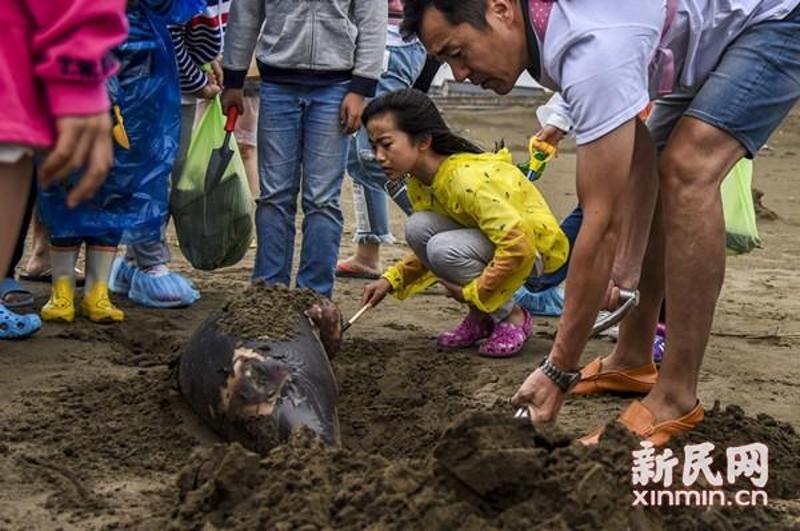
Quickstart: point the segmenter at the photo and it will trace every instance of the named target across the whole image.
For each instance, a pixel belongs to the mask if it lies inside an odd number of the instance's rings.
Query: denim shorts
[[[719,63],[702,86],[694,93],[675,93],[658,100],[647,123],[657,147],[661,149],[665,146],[672,130],[681,116],[690,116],[723,130],[739,141],[746,150],[748,158],[753,158],[800,98],[800,6],[783,19],[763,22],[747,29],[725,49]]]

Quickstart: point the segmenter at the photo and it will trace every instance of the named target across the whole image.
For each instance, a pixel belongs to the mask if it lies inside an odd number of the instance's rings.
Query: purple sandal
[[[481,340],[489,336],[492,332],[494,327],[494,323],[490,316],[485,314],[476,314],[470,313],[457,327],[449,331],[441,333],[437,340],[437,344],[441,347],[447,349],[453,349],[469,347]]]
[[[482,356],[500,358],[515,356],[522,348],[532,331],[533,327],[533,320],[528,312],[523,308],[524,317],[524,321],[522,325],[518,325],[508,322],[502,322],[496,325],[494,331],[487,341],[480,347],[479,352]]]

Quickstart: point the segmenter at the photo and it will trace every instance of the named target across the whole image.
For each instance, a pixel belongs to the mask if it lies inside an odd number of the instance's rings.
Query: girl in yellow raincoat
[[[392,181],[408,177],[408,192],[414,211],[406,226],[406,240],[413,252],[364,289],[364,304],[376,305],[390,292],[402,300],[438,281],[445,286],[453,298],[469,305],[471,310],[461,324],[439,336],[438,343],[443,348],[464,348],[486,339],[478,351],[484,356],[503,357],[518,353],[533,329],[531,316],[513,302],[512,295],[533,272],[545,273],[557,270],[568,258],[569,242],[539,191],[513,164],[508,149],[489,154],[450,131],[432,101],[420,91],[404,90],[387,94],[372,101],[366,108],[362,119],[374,146],[377,160]]]

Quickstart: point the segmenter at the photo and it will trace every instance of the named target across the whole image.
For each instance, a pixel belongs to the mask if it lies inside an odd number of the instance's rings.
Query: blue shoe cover
[[[539,292],[532,292],[523,286],[515,293],[514,298],[515,302],[528,311],[531,315],[554,317],[560,316],[563,312],[564,302],[563,290],[561,286],[554,286],[543,291]]]
[[[0,339],[22,339],[30,336],[36,333],[42,326],[42,322],[39,316],[34,314],[17,314],[0,304]]]
[[[177,273],[172,272],[159,276],[150,275],[138,268],[134,272],[128,297],[135,302],[144,306],[158,308],[175,308],[188,306],[200,299],[200,294],[185,277]]]
[[[131,285],[132,277],[138,268],[130,264],[122,257],[117,257],[114,261],[112,267],[109,280],[109,290],[115,294],[128,295]]]

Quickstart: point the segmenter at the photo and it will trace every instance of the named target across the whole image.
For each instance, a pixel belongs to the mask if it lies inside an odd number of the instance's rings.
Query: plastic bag
[[[225,120],[218,97],[209,106],[193,133],[184,168],[174,185],[171,195],[171,209],[181,251],[194,267],[201,270],[212,270],[232,265],[240,261],[248,249],[252,239],[254,200],[252,199],[243,164],[235,139],[231,138],[230,142],[234,153],[230,163],[219,183],[206,192],[206,177],[212,152],[223,144],[225,137],[224,125]]]
[[[734,167],[724,180],[721,186],[722,200],[726,231],[726,246],[730,254],[738,254],[747,253],[760,246],[760,241],[757,229],[756,218],[751,189],[752,173],[752,160],[743,158]]]
[[[124,121],[124,130],[129,142],[129,149],[114,141],[114,163],[103,186],[93,198],[73,209],[68,208],[65,201],[68,190],[76,184],[81,172],[77,172],[64,183],[39,192],[38,201],[40,214],[53,239],[119,239],[120,243],[131,244],[160,240],[168,212],[169,178],[177,151],[180,125],[180,98],[177,68],[172,44],[167,28],[144,9],[136,8],[128,10],[129,37],[114,53],[120,64],[119,72],[107,82],[111,104],[116,106]],[[119,121],[112,110],[112,121]]]

